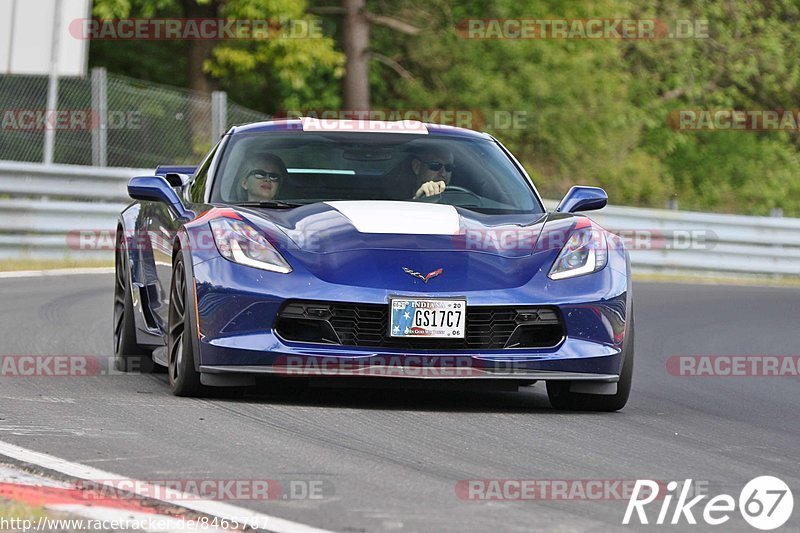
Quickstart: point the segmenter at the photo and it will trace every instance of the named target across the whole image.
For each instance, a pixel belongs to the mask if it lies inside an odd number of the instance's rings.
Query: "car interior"
[[[411,163],[415,155],[432,149],[452,153],[455,166],[446,193],[418,200],[490,210],[517,211],[538,211],[537,202],[524,178],[496,147],[485,141],[473,141],[430,139],[385,143],[368,143],[351,140],[332,142],[330,137],[293,134],[294,140],[284,137],[277,142],[270,136],[252,136],[230,149],[223,166],[220,182],[215,188],[220,201],[235,203],[245,201],[241,179],[258,159],[259,154],[268,153],[281,157],[289,172],[283,179],[275,199],[287,202],[305,203],[340,200],[411,200],[416,180]]]

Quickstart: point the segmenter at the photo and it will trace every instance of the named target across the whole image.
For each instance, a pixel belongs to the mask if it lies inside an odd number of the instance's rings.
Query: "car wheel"
[[[127,252],[122,234],[118,231],[115,259],[115,282],[114,295],[113,328],[114,365],[117,370],[125,372],[151,373],[154,369],[154,364],[151,353],[137,344],[136,339],[136,330],[131,290],[129,283],[130,278]]]
[[[189,305],[193,305],[193,292],[189,291],[183,254],[179,252],[174,261],[170,293],[167,342],[168,352],[168,375],[170,388],[175,396],[201,396],[206,394],[206,388],[200,383],[200,373],[195,369],[194,360],[194,339],[197,335],[195,326],[190,318]]]
[[[623,363],[617,387],[617,392],[613,395],[604,395],[569,392],[571,382],[547,382],[547,391],[550,402],[553,407],[560,410],[575,410],[612,412],[622,409],[627,403],[631,389],[634,360],[634,320],[633,309],[631,306],[631,313],[628,330],[624,339],[623,354]]]

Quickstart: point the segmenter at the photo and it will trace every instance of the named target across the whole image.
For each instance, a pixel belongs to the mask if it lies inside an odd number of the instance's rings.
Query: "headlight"
[[[250,225],[242,221],[225,218],[220,218],[209,221],[217,248],[222,256],[232,262],[278,273],[288,273],[293,270],[283,257],[265,237]]]
[[[560,252],[549,273],[549,278],[555,280],[569,278],[598,271],[606,265],[608,256],[607,242],[604,232],[594,227],[590,226],[575,231]]]

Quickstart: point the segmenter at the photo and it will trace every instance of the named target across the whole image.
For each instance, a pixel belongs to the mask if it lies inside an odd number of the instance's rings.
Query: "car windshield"
[[[272,132],[237,134],[231,139],[212,187],[211,202],[286,207],[324,201],[349,200],[387,200],[417,202],[433,202],[463,207],[484,213],[512,214],[517,213],[542,213],[543,209],[530,184],[499,146],[491,140],[446,136],[387,133],[347,133]]]

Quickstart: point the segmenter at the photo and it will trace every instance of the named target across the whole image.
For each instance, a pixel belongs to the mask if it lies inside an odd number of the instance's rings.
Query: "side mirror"
[[[132,178],[129,182],[127,187],[129,196],[136,200],[159,202],[167,204],[180,218],[188,218],[188,212],[181,201],[176,192],[165,178],[160,176],[140,176]]]
[[[602,188],[583,186],[573,186],[564,197],[559,204],[555,211],[558,212],[572,213],[580,211],[585,211],[601,209],[607,205],[608,198],[607,194]]]

